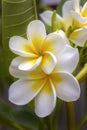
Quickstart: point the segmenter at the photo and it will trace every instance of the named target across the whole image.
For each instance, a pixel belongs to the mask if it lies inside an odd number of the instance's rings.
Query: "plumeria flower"
[[[46,35],[46,32],[44,24],[39,20],[34,20],[28,25],[27,30],[27,39],[24,38],[19,36],[15,36],[11,37],[9,42],[9,46],[12,52],[18,55],[19,55],[17,60],[17,58],[15,58],[15,64],[18,64],[18,68],[21,70],[26,71],[33,70],[39,66],[40,65],[43,71],[48,74],[52,72],[57,63],[57,56],[60,51],[66,45],[64,44],[68,44],[68,41],[64,38],[61,35],[61,31],[58,33],[53,33]]]
[[[58,25],[59,29],[60,29],[64,30],[67,35],[67,32],[69,32],[68,38],[74,43],[79,46],[84,46],[85,43],[87,39],[87,1],[82,8],[81,8],[79,4],[79,0],[69,0],[65,2],[62,9],[62,18],[58,13],[56,16],[57,22],[58,20]],[[53,12],[48,10],[40,14],[40,16],[45,23],[51,26],[52,20],[52,18]]]
[[[40,65],[32,71],[24,71],[18,68],[19,65],[20,67],[20,61],[23,60],[20,56],[13,60],[11,63],[9,70],[11,75],[19,79],[12,84],[9,89],[9,100],[13,103],[17,105],[24,105],[28,103],[32,100],[35,99],[35,112],[37,116],[41,117],[45,117],[52,113],[53,109],[54,110],[56,103],[56,97],[57,97],[67,102],[74,101],[78,99],[80,95],[80,88],[78,82],[71,73],[73,72],[77,65],[79,60],[79,56],[78,49],[72,47],[66,44],[64,47],[60,48],[59,47],[57,58],[58,61],[55,67],[51,73],[50,74],[44,73],[45,72],[41,69]],[[48,45],[50,44],[47,44],[46,48],[50,47]]]

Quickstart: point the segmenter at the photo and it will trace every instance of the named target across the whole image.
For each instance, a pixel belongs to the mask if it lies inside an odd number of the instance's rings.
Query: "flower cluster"
[[[16,58],[14,58],[10,65],[9,70],[11,75],[19,79],[16,81],[10,86],[9,91],[9,100],[13,103],[19,105],[24,105],[28,103],[33,99],[35,99],[35,112],[37,116],[42,117],[49,116],[47,115],[51,114],[56,104],[56,97],[57,97],[67,102],[74,101],[78,99],[80,95],[80,89],[78,81],[76,79],[72,74],[72,73],[75,69],[79,61],[79,53],[77,48],[73,48],[70,44],[68,39],[65,34],[61,29],[57,32],[49,33],[51,34],[46,34],[46,30],[44,24],[39,20],[35,20],[31,22],[30,22],[27,28],[27,39],[24,38],[19,36],[14,36],[10,38],[9,45],[10,50],[14,53],[18,55]],[[58,20],[61,24],[61,28],[63,24],[65,31],[67,31],[67,26],[65,17],[69,19],[70,14],[69,16],[68,12],[71,8],[72,2],[71,1],[67,1],[63,7],[63,18],[61,18],[58,14],[57,16]],[[78,45],[84,45],[79,43],[79,39],[80,35],[83,32],[81,30],[83,30],[87,28],[83,26],[81,20],[81,28],[79,28],[75,26],[75,31],[74,29],[71,35],[69,36],[73,35],[77,36],[74,33],[78,32],[77,38],[75,36],[76,42],[75,42],[76,44],[78,40]],[[83,19],[81,15],[86,15],[82,12],[85,12],[85,7],[81,10],[83,11],[78,13],[77,6],[74,7],[76,8],[70,11],[73,12],[75,21],[76,21],[75,16],[77,15],[82,18],[78,18],[80,24],[80,20]],[[53,12],[48,11],[41,14],[44,19],[46,18],[45,15],[51,14],[51,15],[49,15],[50,19],[48,20],[46,19],[49,24],[51,22],[52,13]],[[64,12],[66,7],[66,12]],[[72,15],[72,19],[73,19],[73,15]],[[78,31],[80,30],[80,34]]]
[[[58,22],[58,29],[62,29],[65,33],[66,35],[69,39],[70,41],[77,45],[82,47],[82,45],[83,47],[87,39],[87,1],[82,8],[79,4],[79,0],[69,0],[65,2],[62,9],[62,17],[58,14],[57,13],[56,18]],[[47,10],[40,14],[40,16],[45,23],[51,26],[52,20],[51,21],[53,13],[54,12]],[[68,33],[68,36],[67,35]]]

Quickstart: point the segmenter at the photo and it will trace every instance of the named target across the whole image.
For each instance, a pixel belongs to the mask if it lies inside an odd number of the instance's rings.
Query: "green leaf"
[[[87,0],[79,0],[82,2],[80,2],[82,6],[83,4],[84,6],[85,2],[87,2]]]
[[[5,103],[3,102],[5,101],[0,100],[0,124],[2,124],[4,126],[9,127],[7,126],[11,127],[16,128],[14,125],[12,113],[12,108]]]
[[[8,68],[11,61],[13,57],[12,53],[9,50],[9,38],[15,35],[22,36],[22,37],[26,37],[26,32],[27,26],[29,23],[31,21],[35,19],[36,19],[37,15],[36,8],[36,0],[3,0],[2,3],[2,42],[4,51],[1,52],[5,54],[2,54],[5,58],[2,64],[5,64],[5,68],[4,67],[3,65],[3,70],[4,76],[8,76]],[[6,71],[5,73],[4,68]],[[1,54],[0,57],[1,59]]]
[[[31,111],[29,107],[24,107],[14,110],[14,115],[13,113],[14,117],[14,118],[16,122],[17,123],[23,127],[27,130],[38,130],[38,127],[39,121],[36,115]]]
[[[17,109],[15,105],[15,107],[12,107],[6,103],[4,101],[0,100],[0,124],[1,124],[7,127],[15,128],[15,130],[38,130],[39,119],[38,118],[28,106],[21,107],[17,107]]]

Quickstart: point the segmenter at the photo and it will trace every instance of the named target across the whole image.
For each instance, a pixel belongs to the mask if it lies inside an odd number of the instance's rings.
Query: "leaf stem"
[[[36,0],[33,0],[34,6],[34,7],[35,19],[38,19],[37,11]]]
[[[75,130],[75,119],[74,106],[73,102],[66,102],[65,105],[66,105],[66,109],[67,119],[67,129],[70,130]]]

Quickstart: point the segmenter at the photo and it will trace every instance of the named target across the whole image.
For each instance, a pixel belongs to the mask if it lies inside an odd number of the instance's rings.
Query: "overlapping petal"
[[[69,38],[72,42],[79,46],[83,47],[87,39],[87,27],[83,27],[83,28],[78,29],[72,32]]]
[[[50,26],[52,25],[52,19],[53,11],[47,10],[48,11],[44,11],[44,12],[40,14],[41,19],[47,24]],[[57,14],[56,17],[56,18],[59,24],[60,23],[62,27],[63,21],[63,20],[61,16]]]
[[[42,60],[42,57],[38,57],[40,58],[35,58],[27,59],[23,58],[23,60],[18,67],[19,69],[25,71],[29,71],[30,69],[30,71],[34,70],[37,66],[39,66]]]
[[[87,2],[86,2],[83,7],[81,11],[81,15],[86,18],[87,18]]]
[[[43,59],[41,65],[42,70],[47,74],[50,74],[53,70],[55,67],[57,63],[57,60],[54,54],[50,52],[47,52],[47,50],[44,54]]]
[[[43,52],[47,51],[51,52],[56,56],[62,51],[66,44],[66,40],[62,38],[61,34],[59,33],[51,33],[50,35],[49,33],[45,40],[43,44],[42,49]]]
[[[35,110],[36,114],[40,117],[44,117],[47,116],[52,113],[53,109],[55,108],[56,102],[56,92],[52,83],[48,82],[50,81],[48,80],[45,85],[41,91],[37,96],[35,99]]]
[[[80,96],[80,89],[78,81],[70,74],[65,72],[60,72],[56,73],[56,75],[60,75],[62,79],[62,82],[61,82],[57,84],[57,81],[55,85],[57,96],[61,99],[68,102],[77,100]],[[55,74],[54,75],[56,78]],[[55,84],[55,81],[54,82]]]
[[[17,58],[13,59],[13,61],[12,61],[10,66],[9,69],[10,74],[15,77],[18,78],[26,79],[31,80],[44,78],[45,76],[44,72],[42,71],[40,66],[39,66],[35,69],[33,70],[35,71],[23,71],[18,68],[20,64],[23,60],[23,57],[15,57]]]
[[[78,29],[78,28],[87,26],[87,18],[83,17],[79,14],[75,12],[72,11],[73,20],[73,24],[72,25],[74,29]]]
[[[65,71],[71,73],[74,71],[79,61],[79,53],[77,48],[72,48],[71,46],[67,45],[66,46],[60,54],[59,56],[58,54],[57,60],[58,58],[57,66],[56,64],[56,69],[60,71]]]
[[[12,37],[11,37],[9,42],[9,46],[11,50],[11,51],[18,55],[25,57],[36,57],[37,55],[32,52],[34,51],[32,45],[31,46],[31,41],[29,40],[27,40],[19,36],[14,36]]]
[[[46,36],[46,32],[44,24],[39,20],[35,20],[31,22],[28,26],[27,31],[27,35],[28,39],[31,39],[32,43],[36,49],[37,50],[39,50],[42,44],[44,39]]]
[[[80,1],[78,0],[72,0],[72,2],[73,8],[75,12],[80,13]]]
[[[9,91],[9,100],[13,103],[19,105],[24,105],[28,103],[39,93],[41,89],[44,85],[45,81],[43,79],[43,83],[41,80],[33,81],[23,80],[19,80],[15,82],[10,86]]]
[[[68,28],[68,27],[72,25],[72,18],[73,20],[71,13],[72,9],[73,11],[72,1],[66,1],[63,6],[62,11],[64,22],[66,31]]]
[[[40,16],[44,22],[50,26],[51,26],[51,20],[52,22],[51,18],[52,19],[53,12],[49,10],[45,11],[44,12],[40,14]]]

